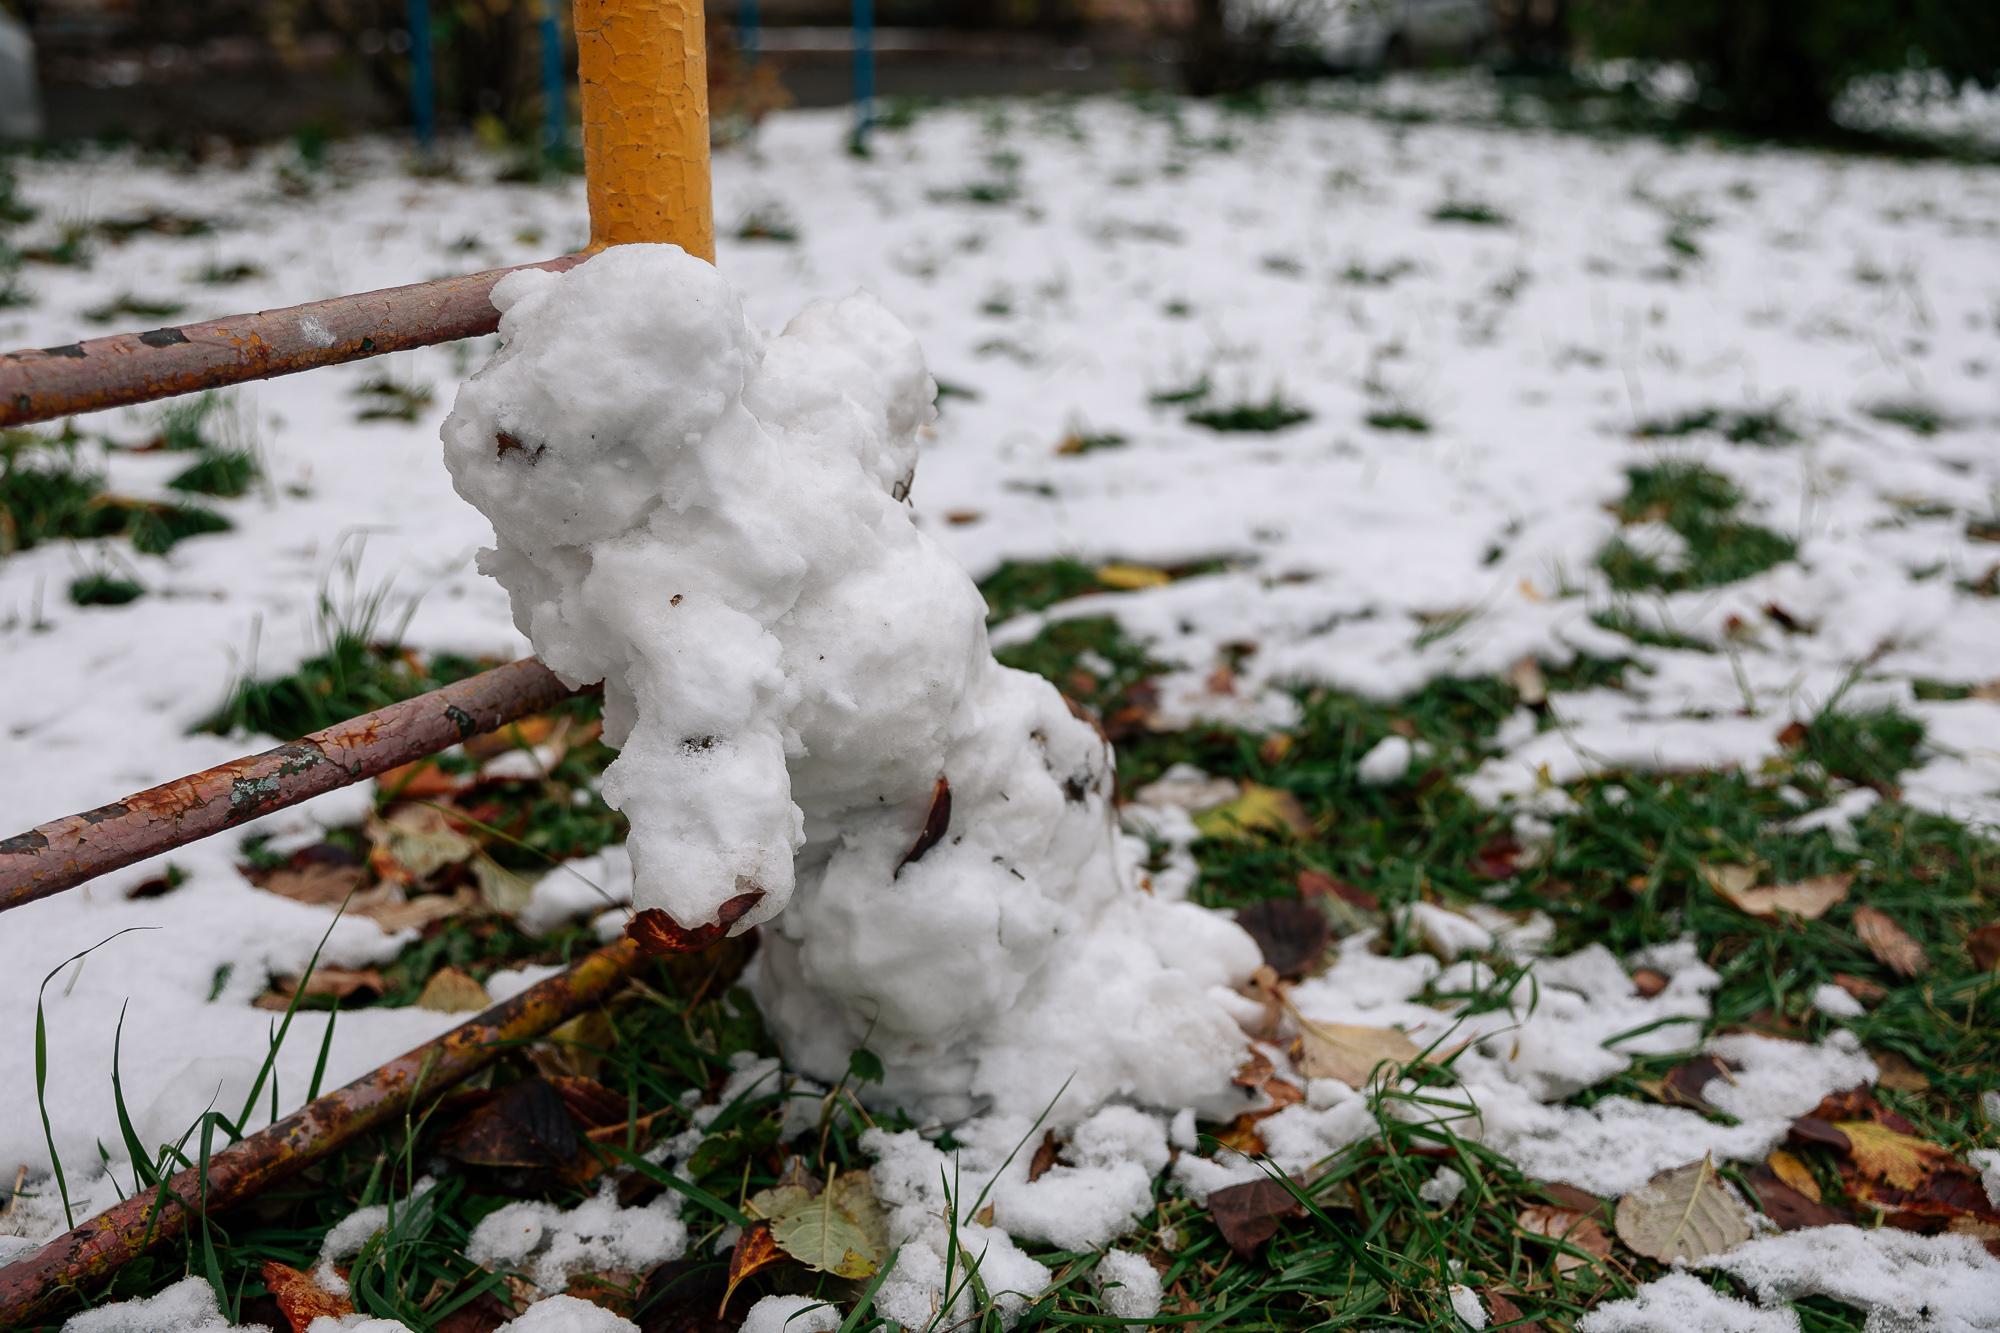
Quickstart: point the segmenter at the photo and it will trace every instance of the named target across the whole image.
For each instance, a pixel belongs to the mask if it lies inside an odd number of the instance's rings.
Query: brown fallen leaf
[[[1699,872],[1710,887],[1739,910],[1758,919],[1770,921],[1785,916],[1814,921],[1847,896],[1853,877],[1851,873],[1830,874],[1792,883],[1757,887],[1755,868],[1739,865],[1702,865]]]
[[[1062,1144],[1053,1130],[1048,1130],[1032,1157],[1029,1166],[1028,1179],[1030,1183],[1037,1181],[1058,1163]]]
[[[1497,881],[1511,878],[1517,873],[1520,860],[1526,849],[1512,834],[1502,833],[1491,838],[1476,852],[1472,865],[1473,871],[1484,878]]]
[[[1893,1050],[1871,1048],[1868,1053],[1878,1068],[1877,1086],[1891,1090],[1911,1093],[1927,1091],[1931,1085],[1930,1079],[1907,1058]]]
[[[1651,968],[1642,967],[1633,971],[1631,978],[1636,994],[1643,998],[1651,998],[1666,990],[1670,979],[1663,973]]]
[[[1275,1235],[1282,1221],[1302,1214],[1303,1210],[1292,1190],[1283,1182],[1267,1177],[1217,1189],[1208,1196],[1207,1207],[1222,1237],[1239,1258],[1253,1259]]]
[[[1539,660],[1531,654],[1518,659],[1508,671],[1506,679],[1516,692],[1522,705],[1528,708],[1537,710],[1546,706],[1548,697],[1546,682]]]
[[[470,776],[445,770],[432,756],[395,767],[379,775],[376,780],[383,799],[387,801],[410,801],[433,800],[453,796],[470,784]]]
[[[891,878],[898,877],[904,867],[919,860],[944,837],[949,828],[952,806],[951,789],[946,777],[940,776],[935,783],[931,802],[922,827],[911,847],[897,864]]]
[[[1379,898],[1374,894],[1355,885],[1315,870],[1308,869],[1299,871],[1295,879],[1295,885],[1301,898],[1308,901],[1318,898],[1328,898],[1371,913],[1380,909]]]
[[[1697,1259],[1726,1251],[1751,1237],[1750,1211],[1732,1187],[1717,1175],[1710,1159],[1706,1158],[1666,1171],[1619,1200],[1613,1219],[1618,1237],[1635,1253],[1664,1263]]]
[[[1557,1272],[1568,1273],[1586,1265],[1591,1259],[1608,1260],[1612,1249],[1610,1239],[1598,1222],[1584,1213],[1557,1207],[1532,1205],[1521,1210],[1515,1222],[1522,1232],[1559,1243],[1554,1260]],[[1584,1254],[1569,1252],[1580,1249]]]
[[[416,1008],[445,1013],[474,1013],[489,1007],[493,1002],[485,987],[469,974],[454,966],[447,965],[441,968],[426,981],[415,1002]]]
[[[1287,899],[1266,899],[1236,913],[1236,921],[1257,944],[1266,963],[1281,976],[1296,979],[1315,969],[1325,955],[1331,940],[1331,929],[1326,915],[1310,903]]]
[[[1305,1018],[1294,1009],[1292,1014],[1300,1029],[1299,1068],[1307,1078],[1332,1078],[1358,1089],[1365,1086],[1385,1067],[1390,1067],[1386,1077],[1394,1077],[1396,1070],[1421,1058],[1422,1050],[1401,1029],[1358,1025],[1320,1023]]]
[[[261,1278],[294,1333],[303,1333],[318,1318],[340,1319],[356,1312],[349,1298],[326,1291],[306,1272],[273,1260],[266,1260],[261,1267]]]
[[[730,928],[748,912],[764,895],[762,889],[752,889],[723,902],[718,910],[718,920],[695,927],[683,927],[664,911],[652,907],[637,913],[627,925],[625,933],[639,944],[642,952],[654,955],[695,952],[726,938]]]
[[[1608,1216],[1605,1200],[1580,1188],[1563,1182],[1547,1181],[1535,1181],[1534,1185],[1537,1191],[1557,1206],[1563,1209],[1595,1217]]]
[[[1833,982],[1859,1002],[1865,1005],[1876,1003],[1886,997],[1887,991],[1885,987],[1867,979],[1844,973],[1833,973]]]
[[[393,806],[385,816],[371,816],[364,827],[372,847],[369,864],[383,881],[408,885],[420,882],[444,869],[469,859],[479,846],[472,837],[454,827],[444,809],[435,804],[408,804]]]
[[[442,1134],[437,1149],[442,1155],[463,1164],[480,1167],[562,1171],[575,1165],[583,1149],[577,1125],[559,1091],[547,1079],[532,1077],[505,1086],[466,1113]]]
[[[261,889],[299,903],[322,906],[337,906],[361,889],[369,879],[368,867],[354,860],[315,859],[295,860],[263,874],[255,881]]]
[[[1734,1083],[1732,1066],[1717,1055],[1704,1054],[1674,1067],[1662,1081],[1659,1100],[1671,1105],[1678,1105],[1706,1112],[1716,1110],[1705,1098],[1705,1090],[1711,1082],[1720,1079],[1726,1083]]]
[[[790,1257],[775,1243],[769,1222],[759,1221],[743,1230],[730,1256],[727,1286],[724,1293],[722,1306],[725,1311],[729,1300],[742,1282],[763,1269],[788,1261]]]
[[[354,999],[371,1000],[380,996],[386,988],[386,981],[378,969],[351,969],[322,965],[315,968],[302,987],[303,996],[326,997],[339,1001]],[[256,998],[252,1004],[261,1009],[283,1011],[289,1007],[293,996],[302,992],[298,978],[281,977],[273,979],[271,989]]]
[[[1922,946],[1887,914],[1869,905],[1856,907],[1853,918],[1853,928],[1856,935],[1878,961],[1903,977],[1914,977],[1928,969],[1930,962]]]
[[[1985,972],[2000,971],[2000,920],[1978,927],[1967,937],[1967,948],[1976,968]]]
[[[1511,1333],[1546,1333],[1545,1325],[1537,1320],[1528,1320],[1514,1298],[1521,1294],[1488,1287],[1481,1292],[1489,1317],[1489,1327],[1507,1330]]]
[[[1853,1221],[1848,1215],[1823,1203],[1815,1194],[1810,1195],[1782,1178],[1770,1165],[1758,1164],[1745,1171],[1744,1179],[1760,1209],[1783,1230],[1795,1230],[1808,1227],[1840,1224]]]

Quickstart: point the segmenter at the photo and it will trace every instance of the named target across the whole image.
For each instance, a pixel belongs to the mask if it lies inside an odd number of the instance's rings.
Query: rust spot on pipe
[[[134,334],[119,334],[53,347],[0,354],[0,427],[11,427],[342,363],[383,353],[493,333],[499,318],[489,299],[492,286],[514,269],[496,270]],[[523,267],[562,271],[583,260],[574,254]]]
[[[131,1261],[184,1232],[204,1197],[208,1214],[219,1213],[319,1161],[360,1136],[400,1118],[419,1094],[445,1091],[488,1064],[513,1045],[540,1035],[615,994],[644,958],[633,941],[620,940],[499,1005],[210,1157],[205,1192],[197,1167],[182,1171],[167,1182],[166,1202],[155,1212],[157,1192],[148,1190],[118,1204],[0,1270],[0,1328],[23,1328],[42,1323]]]

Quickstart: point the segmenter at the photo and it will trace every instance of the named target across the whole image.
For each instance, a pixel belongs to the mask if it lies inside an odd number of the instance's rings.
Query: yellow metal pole
[[[587,192],[591,222],[591,250],[634,242],[672,242],[713,263],[715,255],[705,46],[702,0],[574,0]]]

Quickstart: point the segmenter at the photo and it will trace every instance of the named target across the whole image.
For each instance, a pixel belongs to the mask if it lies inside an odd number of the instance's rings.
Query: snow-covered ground
[[[1778,732],[1839,696],[1841,707],[1896,706],[1925,722],[1930,738],[1904,799],[1976,822],[2000,822],[2000,701],[1918,701],[1913,681],[1979,685],[2000,675],[2000,599],[1978,592],[2000,549],[1967,533],[2000,508],[2000,173],[1985,169],[1471,127],[1301,107],[1255,116],[1104,101],[935,111],[852,159],[838,114],[783,114],[715,161],[721,264],[756,321],[775,325],[808,298],[866,287],[913,327],[948,394],[918,467],[918,520],[977,576],[1008,560],[1060,557],[1172,567],[1219,559],[1224,571],[1066,603],[1048,614],[1114,614],[1174,666],[1167,713],[1284,721],[1284,683],[1321,682],[1389,700],[1441,675],[1502,673],[1530,654],[1558,666],[1580,653],[1633,659],[1627,690],[1559,695],[1553,731],[1522,720],[1473,785],[1500,802],[1605,766],[1756,764],[1779,751]],[[471,568],[491,531],[451,490],[436,436],[457,384],[488,348],[436,348],[249,387],[230,398],[239,439],[256,447],[267,479],[244,500],[218,502],[236,527],[153,558],[52,544],[0,560],[0,805],[12,832],[245,751],[246,740],[187,733],[241,671],[280,672],[316,649],[324,599],[356,607],[384,587],[413,647],[521,653],[501,589]],[[20,164],[21,195],[43,211],[16,243],[53,238],[63,224],[157,209],[217,219],[213,236],[134,239],[88,268],[28,267],[32,306],[0,313],[0,344],[58,344],[86,332],[82,312],[123,294],[184,302],[191,319],[543,257],[578,248],[585,234],[581,188],[491,184],[493,164],[465,158],[461,180],[412,177],[388,145],[357,144],[282,190],[283,151],[235,169],[172,170],[120,155]],[[127,1100],[184,1124],[265,1045],[270,1014],[250,1006],[272,975],[298,972],[326,928],[326,913],[251,889],[226,837],[172,855],[189,882],[166,898],[125,901],[149,865],[7,916],[10,966],[0,970],[0,1170],[45,1165],[29,1035],[42,974],[115,931],[139,926],[48,986],[49,1113],[66,1161],[119,1141],[108,1072],[119,1007]],[[1594,561],[1617,533],[1628,468],[1684,459],[1726,476],[1747,497],[1738,515],[1792,539],[1797,555],[1737,584],[1670,594],[1616,595]],[[453,1022],[405,1008],[342,1014],[327,1077],[337,1084]],[[1212,409],[1283,399],[1311,416],[1276,433],[1217,433],[1155,398],[1206,379]],[[1715,430],[1640,440],[1638,426],[1707,409],[1778,411],[1797,439],[1733,443]],[[356,386],[384,375],[435,391],[414,422],[357,422]],[[108,562],[131,569],[149,594],[125,607],[77,608],[63,594],[73,576]],[[1599,1126],[1598,1188],[1627,1188],[1663,1163],[1615,1158],[1620,1142],[1656,1152],[1658,1140]],[[355,920],[336,926],[324,961],[360,966],[392,956],[404,941]],[[114,488],[153,495],[185,458],[112,454]],[[279,1068],[287,1101],[308,1083],[322,1020],[304,1014]],[[1300,1152],[1336,1144],[1339,1107],[1299,1108]],[[1615,608],[1689,646],[1635,644],[1592,618]],[[136,440],[158,417],[153,408],[82,421],[83,429]],[[1573,1131],[1523,1102],[1513,1150]],[[353,817],[368,794],[343,792],[281,821]],[[1828,1088],[1777,1091],[1759,1115],[1789,1117]],[[243,260],[267,275],[215,288],[192,275]],[[1225,645],[1243,645],[1231,693],[1211,692]],[[1346,1021],[1337,986],[1319,981],[1317,1019]],[[1932,435],[1884,419],[1884,404],[1936,418]],[[1121,446],[1064,452],[1065,438],[1112,436]],[[1375,1003],[1398,1004],[1410,989],[1377,977]],[[1655,522],[1627,537],[1677,554]],[[793,241],[737,239],[749,218]]]

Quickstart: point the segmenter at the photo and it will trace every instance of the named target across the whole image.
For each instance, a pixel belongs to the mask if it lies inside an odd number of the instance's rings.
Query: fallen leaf
[[[1709,886],[1740,911],[1762,920],[1775,920],[1784,915],[1810,921],[1819,918],[1832,906],[1845,899],[1853,878],[1851,873],[1838,873],[1780,885],[1755,887],[1757,872],[1752,867],[1725,864],[1700,866],[1700,873]]]
[[[1563,1209],[1593,1216],[1603,1216],[1606,1210],[1605,1201],[1597,1196],[1568,1183],[1549,1181],[1537,1181],[1534,1186],[1541,1194]]]
[[[1279,1180],[1266,1177],[1213,1190],[1208,1196],[1207,1207],[1222,1237],[1239,1258],[1253,1259],[1275,1235],[1282,1221],[1303,1214],[1303,1209],[1290,1188]]]
[[[292,1329],[292,1333],[303,1333],[315,1320],[323,1317],[337,1321],[356,1312],[348,1297],[327,1292],[309,1273],[276,1261],[266,1259],[261,1266],[262,1280]]]
[[[1865,905],[1856,908],[1853,917],[1853,928],[1856,935],[1878,961],[1903,977],[1913,977],[1927,970],[1930,964],[1923,947],[1887,914],[1871,906]]]
[[[1236,799],[1196,815],[1193,822],[1203,837],[1220,841],[1242,841],[1256,833],[1309,837],[1313,830],[1297,797],[1286,790],[1246,782]]]
[[[1705,1054],[1673,1067],[1662,1082],[1660,1098],[1663,1102],[1708,1112],[1716,1109],[1705,1098],[1705,1088],[1718,1077],[1726,1083],[1734,1083],[1732,1067],[1718,1056]]]
[[[1640,967],[1632,972],[1631,978],[1636,994],[1643,998],[1651,998],[1663,992],[1669,984],[1670,980],[1665,974],[1651,968]]]
[[[1780,1181],[1799,1193],[1816,1202],[1821,1200],[1821,1190],[1817,1180],[1803,1161],[1794,1154],[1783,1149],[1774,1149],[1768,1156],[1765,1164]]]
[[[378,998],[386,988],[386,981],[378,969],[351,969],[320,964],[307,978],[302,993],[308,997],[328,997],[337,1001]],[[258,1008],[282,1011],[289,1007],[293,996],[301,991],[298,978],[273,978],[272,988],[252,1002]]]
[[[1489,1287],[1482,1291],[1489,1318],[1489,1327],[1507,1330],[1511,1333],[1546,1333],[1545,1326],[1539,1321],[1527,1319],[1513,1297],[1520,1294]]]
[[[1380,904],[1377,896],[1357,886],[1318,871],[1308,869],[1299,871],[1295,879],[1295,886],[1303,899],[1330,898],[1365,911],[1379,911]]]
[[[1531,654],[1517,660],[1507,673],[1507,682],[1515,689],[1521,704],[1531,709],[1538,709],[1546,706],[1548,694],[1546,683],[1539,661]]]
[[[465,861],[477,850],[476,840],[452,827],[446,813],[434,804],[406,804],[393,807],[386,816],[371,816],[364,827],[373,849],[369,861],[381,879],[407,884],[422,881],[449,866]]]
[[[1309,903],[1286,899],[1267,899],[1237,912],[1235,920],[1257,944],[1265,961],[1281,976],[1296,979],[1313,970],[1324,956],[1331,941],[1331,929],[1325,914]]]
[[[743,1229],[731,1254],[728,1269],[728,1281],[721,1306],[725,1310],[737,1287],[748,1278],[761,1270],[786,1261],[789,1256],[776,1245],[769,1222],[760,1221]]]
[[[1792,720],[1777,733],[1775,739],[1783,749],[1798,749],[1804,745],[1809,735],[1808,727],[1802,721]]]
[[[1976,968],[1981,971],[2000,971],[2000,920],[1978,927],[1967,937],[1967,947]]]
[[[1711,1159],[1707,1158],[1665,1171],[1619,1200],[1613,1220],[1618,1237],[1634,1252],[1664,1263],[1701,1258],[1728,1250],[1752,1236],[1750,1212],[1734,1189],[1716,1175]]]
[[[509,1084],[466,1113],[441,1136],[438,1149],[442,1155],[463,1164],[482,1167],[561,1171],[571,1167],[582,1153],[582,1138],[560,1092],[546,1079],[535,1077]]]
[[[850,1279],[864,1279],[877,1273],[888,1252],[887,1222],[874,1193],[870,1172],[854,1169],[838,1176],[816,1197],[770,1220],[771,1237],[780,1249],[811,1269]]]
[[[461,745],[465,752],[475,758],[488,759],[504,753],[537,747],[567,731],[570,720],[557,714],[543,713],[529,716],[491,732],[469,738]]]
[[[1493,880],[1504,880],[1516,875],[1525,847],[1510,834],[1502,833],[1491,838],[1476,852],[1471,868],[1482,877]]]
[[[1420,1059],[1421,1049],[1401,1030],[1389,1027],[1319,1023],[1304,1018],[1293,1011],[1300,1030],[1300,1071],[1308,1078],[1332,1078],[1358,1089],[1368,1084],[1383,1065],[1400,1067]]]
[[[454,795],[469,785],[469,776],[446,770],[431,756],[389,769],[378,776],[376,782],[383,798],[388,801],[414,801],[438,799]]]
[[[627,924],[625,933],[639,944],[642,951],[653,955],[696,952],[725,938],[730,928],[764,897],[762,889],[752,889],[722,902],[716,921],[693,927],[683,927],[664,911],[651,907],[638,913]]]
[[[490,910],[509,917],[517,916],[527,908],[532,898],[535,880],[504,867],[483,851],[472,859],[472,872],[480,897]]]
[[[1872,1120],[1835,1122],[1833,1127],[1846,1137],[1856,1170],[1863,1176],[1903,1190],[1918,1189],[1933,1171],[1956,1165],[1955,1159],[1943,1148],[1913,1135],[1902,1133]]]
[[[611,1089],[591,1078],[572,1075],[560,1075],[547,1077],[573,1119],[588,1130],[595,1130],[610,1126],[623,1126],[627,1121],[629,1106],[626,1096]]]
[[[1258,755],[1261,762],[1268,766],[1277,766],[1287,758],[1295,744],[1295,739],[1290,733],[1278,732],[1269,735],[1259,744]]]
[[[1104,587],[1116,590],[1128,591],[1163,586],[1172,582],[1172,577],[1167,571],[1147,566],[1123,563],[1114,563],[1099,567],[1096,571],[1097,580]]]
[[[944,516],[948,523],[955,526],[963,526],[977,523],[983,517],[980,510],[948,510]]]
[[[1883,986],[1867,979],[1844,973],[1833,973],[1834,983],[1863,1005],[1876,1003],[1886,997],[1888,991]]]
[[[454,966],[447,965],[436,972],[426,981],[415,1002],[417,1008],[436,1012],[451,1013],[474,1013],[488,1008],[494,1002],[485,987],[466,972]]]
[[[1516,1219],[1517,1225],[1523,1232],[1551,1240],[1600,1260],[1609,1259],[1612,1243],[1599,1223],[1584,1213],[1558,1207],[1532,1205],[1521,1210]],[[1555,1256],[1557,1272],[1568,1273],[1590,1262],[1584,1256],[1559,1249]]]
[[[259,888],[290,900],[309,905],[336,906],[366,885],[369,875],[367,866],[351,860],[343,862],[326,859],[313,859],[280,866],[261,876],[257,881]]]
[[[1053,1130],[1047,1130],[1030,1161],[1028,1179],[1030,1183],[1037,1181],[1057,1164],[1062,1145]]]
[[[392,933],[404,929],[421,929],[437,921],[451,918],[479,908],[482,902],[477,892],[469,887],[462,887],[451,893],[426,893],[410,896],[398,885],[382,884],[358,894],[349,902],[349,914],[366,917],[376,922],[384,931]]]
[[[1760,1164],[1745,1171],[1745,1180],[1761,1210],[1783,1230],[1795,1230],[1807,1227],[1842,1224],[1852,1220],[1849,1216],[1825,1204],[1814,1194],[1810,1195],[1787,1182],[1769,1166]]]
[[[949,827],[952,807],[951,790],[947,779],[941,775],[934,785],[932,800],[917,838],[896,867],[891,877],[899,876],[904,867],[919,860],[944,837]]]
[[[1870,1049],[1868,1053],[1878,1068],[1877,1086],[1891,1090],[1911,1093],[1927,1091],[1932,1084],[1927,1076],[1908,1059],[1896,1051],[1885,1049]]]

